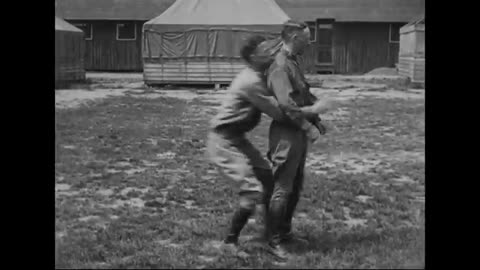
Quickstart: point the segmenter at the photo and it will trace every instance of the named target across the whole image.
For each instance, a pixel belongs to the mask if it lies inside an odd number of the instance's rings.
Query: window
[[[398,25],[394,25],[390,24],[389,29],[389,42],[392,43],[399,43],[400,36],[399,29],[400,31],[400,26]]]
[[[117,40],[136,40],[136,30],[135,23],[130,22],[128,23],[121,23],[117,24]]]
[[[92,40],[93,38],[93,27],[91,23],[78,23],[73,25],[75,26],[83,31],[85,36],[85,40]]]
[[[315,42],[316,40],[316,27],[315,22],[308,22],[307,24],[310,31],[310,42]]]
[[[319,23],[318,26],[319,29],[332,29],[332,24]]]
[[[318,38],[319,44],[329,46],[333,45],[332,44],[332,24],[321,24],[319,23],[317,27],[318,29],[317,34],[318,32]]]

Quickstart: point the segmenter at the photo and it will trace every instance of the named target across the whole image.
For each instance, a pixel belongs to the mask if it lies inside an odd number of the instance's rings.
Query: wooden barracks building
[[[400,33],[400,27],[425,13],[425,0],[274,0],[292,19],[308,22],[312,34],[312,45],[304,58],[309,72],[329,72],[345,74],[360,74],[379,67],[394,67],[398,62]],[[84,31],[85,37],[85,69],[95,71],[143,71],[142,48],[142,27],[144,23],[160,15],[176,1],[174,0],[56,0],[56,15]]]

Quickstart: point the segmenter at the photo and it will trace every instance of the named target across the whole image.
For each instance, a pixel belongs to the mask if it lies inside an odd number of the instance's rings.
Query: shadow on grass
[[[318,234],[309,234],[305,237],[302,238],[306,240],[306,242],[300,241],[295,241],[288,245],[288,249],[293,253],[297,254],[301,254],[306,253],[312,251],[316,251],[324,253],[334,250],[343,251],[354,245],[358,245],[367,243],[371,245],[377,244],[381,242],[384,237],[384,233],[371,231],[373,232],[355,232],[343,234],[338,237],[336,237],[334,233],[326,232]]]
[[[362,231],[352,232],[343,234],[339,236],[331,232],[326,232],[318,234],[314,234],[310,233],[305,236],[300,238],[306,241],[294,240],[287,245],[289,251],[295,254],[302,254],[314,251],[325,253],[333,250],[344,251],[352,247],[364,244],[371,245],[376,245],[382,242],[387,236],[385,232],[378,232],[372,231],[368,232]],[[257,235],[249,239],[245,242],[254,243],[257,245],[265,245],[267,242],[264,237],[260,235]]]

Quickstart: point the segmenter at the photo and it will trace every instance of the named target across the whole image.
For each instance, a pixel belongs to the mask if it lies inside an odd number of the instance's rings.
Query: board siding
[[[222,83],[226,84],[231,82],[238,72],[242,70],[245,66],[241,61],[235,61],[229,62],[210,59],[210,61],[195,60],[198,62],[186,62],[183,60],[164,60],[163,64],[159,64],[158,61],[152,61],[145,59],[144,62],[144,80],[150,84],[181,83],[191,83],[195,82],[204,83]]]

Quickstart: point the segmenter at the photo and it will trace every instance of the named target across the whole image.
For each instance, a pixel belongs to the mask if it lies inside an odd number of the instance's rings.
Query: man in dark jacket
[[[270,211],[272,226],[272,236],[269,244],[274,254],[281,259],[286,259],[288,254],[282,245],[292,239],[291,229],[292,217],[298,202],[303,183],[305,163],[309,141],[306,131],[308,127],[300,128],[287,122],[278,121],[274,119],[271,124],[269,134],[269,149],[267,157],[271,160],[274,183],[274,189],[270,204]],[[309,43],[310,33],[306,24],[290,20],[285,23],[282,33],[283,46],[267,72],[267,85],[273,92],[279,104],[279,108],[294,122],[298,122],[305,118],[318,127],[321,133],[325,132],[318,116],[319,111],[309,113],[301,107],[313,105],[317,100],[309,91],[309,86],[305,79],[297,61],[297,56],[302,54]],[[323,104],[325,108],[330,104]]]

